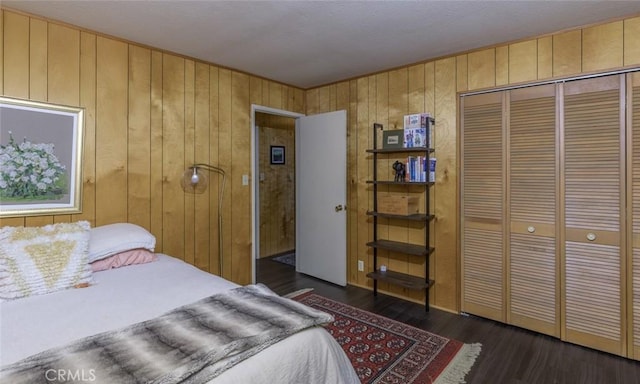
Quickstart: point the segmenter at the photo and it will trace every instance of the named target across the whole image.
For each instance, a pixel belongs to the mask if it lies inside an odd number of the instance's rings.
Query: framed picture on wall
[[[270,159],[270,163],[272,164],[281,165],[285,164],[285,147],[283,146],[270,146],[271,155]]]
[[[83,133],[83,118],[84,110],[80,108],[4,97],[0,97],[0,217],[70,214],[81,213]]]

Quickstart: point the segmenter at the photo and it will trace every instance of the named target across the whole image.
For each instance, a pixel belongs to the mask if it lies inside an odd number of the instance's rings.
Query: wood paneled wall
[[[6,96],[79,106],[86,108],[83,214],[2,219],[0,225],[31,225],[85,219],[96,225],[126,221],[146,226],[158,239],[158,251],[172,254],[213,273],[218,273],[217,176],[211,175],[212,185],[204,195],[185,195],[178,186],[183,169],[192,162],[206,162],[223,167],[229,175],[223,209],[224,277],[240,283],[251,282],[251,215],[249,186],[242,186],[242,174],[250,175],[250,107],[251,103],[310,115],[344,109],[348,111],[348,283],[362,286],[372,285],[365,272],[357,272],[357,259],[364,259],[367,271],[373,262],[366,242],[372,239],[371,219],[364,213],[372,207],[372,193],[366,182],[372,175],[372,159],[364,151],[372,145],[371,125],[378,121],[388,128],[402,128],[402,115],[429,110],[436,117],[437,184],[432,196],[437,217],[432,229],[435,249],[431,269],[436,285],[431,291],[433,306],[454,311],[459,310],[458,189],[457,93],[467,91],[640,65],[640,18],[637,17],[493,47],[366,76],[305,91],[239,72],[18,13],[0,9],[0,91]],[[386,232],[409,239],[417,238],[420,229],[406,226],[385,228]],[[420,293],[384,286],[382,291],[421,302]],[[401,259],[388,262],[395,270],[420,271],[422,267]]]
[[[223,238],[224,252],[222,276],[242,284],[251,282],[251,188],[242,185],[242,174],[250,175],[251,103],[302,113],[304,109],[304,91],[243,73],[100,35],[73,27],[0,8],[0,94],[7,96],[84,107],[86,111],[86,131],[83,166],[83,214],[0,219],[0,225],[40,225],[57,222],[87,220],[94,226],[118,222],[136,223],[150,230],[157,238],[157,250],[183,259],[205,270],[218,274],[218,176],[211,174],[211,187],[202,195],[189,195],[182,192],[179,181],[186,166],[195,162],[209,163],[224,168],[228,175],[223,206]]]
[[[455,311],[459,310],[460,281],[458,241],[459,235],[458,190],[458,147],[457,104],[458,92],[462,92],[604,71],[640,65],[640,16],[488,48],[366,76],[313,89],[306,91],[306,115],[344,109],[348,110],[348,224],[348,280],[351,284],[368,287],[373,285],[364,272],[357,272],[357,259],[365,260],[365,271],[371,270],[372,254],[365,243],[372,239],[372,221],[365,212],[372,207],[372,191],[365,181],[372,178],[372,158],[364,151],[372,146],[371,125],[375,122],[383,123],[386,129],[402,128],[404,114],[428,111],[435,115],[436,123],[436,134],[437,182],[431,197],[435,203],[436,220],[433,229],[435,252],[432,258],[431,273],[436,282],[431,291],[431,301],[434,306]],[[408,239],[413,238],[415,229],[411,227],[388,227],[384,232]],[[394,295],[421,301],[413,292],[390,287],[382,289]],[[419,270],[418,266],[411,265],[405,260],[390,260],[388,266],[398,262],[394,270]]]
[[[259,184],[260,214],[260,222],[259,257],[268,257],[295,249],[295,158],[295,118],[280,116],[256,112],[255,123],[258,127],[259,143],[259,173],[256,177]],[[270,164],[270,148],[273,145],[285,147],[285,164]]]

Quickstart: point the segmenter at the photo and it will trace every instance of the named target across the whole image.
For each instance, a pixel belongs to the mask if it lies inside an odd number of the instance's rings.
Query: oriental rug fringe
[[[467,344],[431,333],[388,318],[322,297],[307,290],[301,290],[286,296],[312,307],[332,314],[336,320],[325,327],[343,348],[353,365],[363,384],[390,383],[416,384],[421,383],[450,384],[465,384],[465,377],[473,365],[481,350],[481,344]]]

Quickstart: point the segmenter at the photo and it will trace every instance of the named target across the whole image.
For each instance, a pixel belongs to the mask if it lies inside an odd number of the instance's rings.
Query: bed
[[[162,254],[156,254],[156,261],[123,266],[93,273],[91,286],[80,289],[65,289],[50,293],[0,302],[0,366],[5,367],[46,350],[63,346],[80,339],[153,319],[173,309],[213,295],[235,289],[238,285],[200,270],[176,258]],[[349,360],[339,345],[328,332],[320,327],[313,327],[294,334],[274,344],[229,368],[208,382],[217,383],[359,383],[358,379]],[[89,381],[100,382],[96,377],[89,376]]]

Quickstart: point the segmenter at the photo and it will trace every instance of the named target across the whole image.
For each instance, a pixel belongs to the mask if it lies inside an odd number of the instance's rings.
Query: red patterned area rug
[[[377,383],[436,383],[440,384],[457,383],[465,383],[464,379],[474,363],[481,349],[480,344],[466,344],[431,333],[345,304],[337,302],[309,292],[288,295],[288,297],[312,307],[334,315],[335,321],[325,327],[343,348],[350,359],[362,383],[372,384]]]

